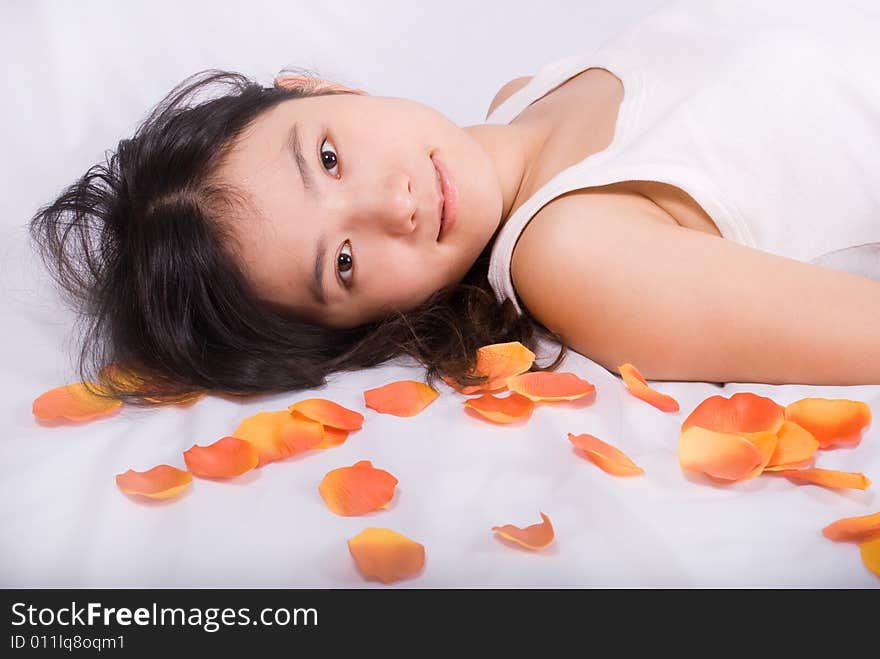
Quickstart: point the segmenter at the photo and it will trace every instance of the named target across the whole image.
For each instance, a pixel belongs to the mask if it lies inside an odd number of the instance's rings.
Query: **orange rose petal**
[[[680,408],[679,404],[672,396],[666,395],[650,387],[644,378],[632,364],[627,363],[617,367],[627,388],[633,395],[642,400],[665,412],[677,412]]]
[[[534,363],[535,357],[534,353],[518,341],[486,345],[478,349],[475,369],[478,375],[486,375],[489,379],[484,386],[489,389],[504,386],[508,378],[519,374],[528,371]]]
[[[778,432],[785,420],[785,408],[768,398],[748,392],[734,393],[729,399],[717,394],[703,401],[696,407],[682,424],[681,431],[685,431],[695,426],[724,433],[749,433],[763,431]]]
[[[231,436],[226,436],[207,446],[201,446],[195,445],[183,453],[184,460],[190,472],[197,477],[206,478],[232,478],[243,474],[255,468],[260,461],[256,450],[252,444],[244,440]]]
[[[192,483],[192,476],[190,472],[181,470],[166,464],[162,464],[143,472],[138,472],[130,469],[122,474],[117,474],[115,478],[118,488],[124,493],[158,499],[164,499],[172,497],[178,494]]]
[[[503,537],[530,549],[542,549],[550,545],[554,539],[554,530],[550,520],[543,512],[541,512],[542,522],[524,528],[520,528],[512,525],[497,526],[491,529]]]
[[[324,439],[318,444],[312,447],[314,449],[321,449],[332,448],[342,444],[347,438],[349,434],[349,431],[329,426],[323,426],[324,435]]]
[[[866,567],[877,576],[880,576],[880,536],[859,544],[862,560]]]
[[[287,407],[291,412],[295,411],[313,420],[326,425],[350,431],[360,429],[364,418],[362,414],[344,407],[333,401],[321,398],[311,398],[297,402]]]
[[[757,467],[762,464],[763,456],[758,447],[746,437],[736,434],[718,432],[699,427],[692,427],[680,434],[678,454],[682,469],[702,472],[719,479],[734,481],[750,476]]]
[[[339,515],[347,516],[364,514],[387,505],[391,500],[398,481],[393,475],[386,471],[374,468],[370,461],[362,460],[349,467],[345,467],[332,470],[325,475],[318,488],[320,493],[330,510]]]
[[[751,472],[744,476],[740,480],[748,480],[757,477],[764,471],[766,466],[774,455],[778,440],[775,433],[768,431],[762,431],[753,433],[740,433],[755,445],[759,452],[760,456],[760,462]]]
[[[625,454],[615,447],[589,434],[575,435],[568,432],[568,439],[592,461],[604,471],[616,475],[635,475],[644,473],[644,470],[631,461]]]
[[[868,538],[875,533],[880,532],[880,512],[868,515],[844,518],[840,519],[825,527],[822,532],[825,536],[834,541],[863,540]]]
[[[843,399],[803,398],[785,407],[785,419],[801,426],[813,435],[823,449],[839,446],[854,446],[859,444],[863,430],[871,423],[872,415],[870,407],[864,402]]]
[[[364,395],[366,407],[376,410],[377,412],[404,417],[408,417],[416,415],[439,396],[438,392],[427,384],[411,380],[405,380],[387,384],[383,386],[365,391]]]
[[[77,422],[87,421],[110,414],[122,406],[122,400],[102,398],[90,393],[83,382],[57,387],[42,394],[33,401],[32,408],[33,415],[39,420],[50,421],[61,419]],[[90,382],[91,387],[101,391],[100,386],[96,383]]]
[[[518,341],[503,343],[491,344],[478,348],[475,367],[472,376],[486,376],[487,380],[483,384],[477,385],[461,386],[450,378],[444,377],[445,382],[462,393],[466,394],[479,393],[486,393],[505,389],[507,379],[529,370],[534,362],[535,354]]]
[[[511,377],[506,380],[507,388],[534,401],[551,401],[574,400],[596,392],[595,386],[586,380],[582,379],[573,373],[567,372],[562,373],[538,371],[525,373]]]
[[[812,459],[820,443],[804,428],[793,422],[785,420],[777,433],[777,442],[775,451],[766,467],[770,468],[783,465],[803,463]]]
[[[810,457],[810,458],[797,462],[766,466],[764,469],[765,472],[776,472],[786,470],[802,470],[813,466],[815,462],[815,457]]]
[[[800,480],[825,487],[839,489],[853,489],[866,490],[872,482],[862,473],[847,472],[817,468],[796,470],[779,470],[774,473],[793,479]]]
[[[493,422],[501,424],[512,423],[528,417],[534,409],[534,402],[526,397],[514,392],[504,397],[498,397],[491,394],[487,394],[464,401],[464,405],[478,413],[485,418]]]
[[[291,412],[281,426],[279,436],[279,440],[286,450],[283,457],[289,457],[317,447],[324,442],[325,426],[321,423],[296,412]]]
[[[390,583],[414,576],[422,570],[425,560],[425,549],[423,545],[387,528],[368,527],[358,535],[348,540],[349,550],[360,572],[367,578],[377,578],[384,583]]]
[[[291,452],[282,439],[282,432],[289,423],[292,416],[288,409],[279,411],[261,412],[245,418],[233,432],[232,436],[242,439],[252,444],[257,452],[259,461],[257,466],[262,466],[268,463],[288,456]]]

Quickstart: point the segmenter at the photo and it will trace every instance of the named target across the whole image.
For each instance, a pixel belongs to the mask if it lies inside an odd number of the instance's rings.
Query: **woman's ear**
[[[322,93],[328,91],[345,91],[359,95],[368,95],[368,92],[358,89],[353,89],[343,85],[322,79],[307,76],[290,74],[280,74],[274,80],[274,86],[279,89],[289,89],[294,90],[299,89],[311,93]]]

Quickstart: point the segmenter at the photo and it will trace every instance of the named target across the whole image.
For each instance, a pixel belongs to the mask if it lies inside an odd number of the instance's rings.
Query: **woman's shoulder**
[[[502,103],[513,94],[526,85],[534,76],[522,76],[514,79],[502,86],[493,99],[486,114],[486,118]]]

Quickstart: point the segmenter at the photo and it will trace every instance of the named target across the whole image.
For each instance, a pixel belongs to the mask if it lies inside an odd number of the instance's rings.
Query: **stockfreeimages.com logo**
[[[34,627],[58,625],[63,626],[150,626],[177,626],[198,627],[207,632],[215,632],[224,626],[260,625],[265,626],[318,626],[317,610],[313,608],[263,608],[252,618],[250,608],[190,607],[160,607],[154,602],[150,608],[104,607],[100,602],[90,602],[82,606],[73,601],[69,607],[49,608],[38,608],[23,602],[12,604],[12,626],[30,625]]]

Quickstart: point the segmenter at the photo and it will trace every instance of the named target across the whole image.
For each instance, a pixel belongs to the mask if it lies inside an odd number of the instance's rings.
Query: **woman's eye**
[[[337,257],[337,270],[347,286],[351,284],[351,273],[353,269],[353,259],[351,253],[351,246],[350,241],[346,240]],[[347,273],[349,278],[347,280],[344,273]],[[346,252],[346,248],[349,250]]]
[[[322,165],[332,173],[332,169],[338,166],[337,158],[337,154],[333,148],[324,148],[328,143],[327,138],[322,142],[320,151],[321,155]]]

